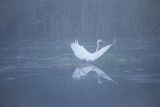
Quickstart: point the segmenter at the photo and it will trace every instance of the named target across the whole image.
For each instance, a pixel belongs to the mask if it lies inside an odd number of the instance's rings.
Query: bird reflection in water
[[[112,79],[109,75],[105,74],[102,70],[97,67],[93,65],[89,66],[79,68],[81,67],[78,67],[76,68],[72,75],[72,78],[75,80],[80,80],[85,78],[87,74],[91,72],[91,71],[96,73],[96,75],[98,79],[98,83],[101,84],[102,84],[103,80],[104,79],[108,80],[116,84],[119,84],[117,82]]]
[[[71,48],[75,56],[79,59],[83,61],[90,62],[88,63],[93,62],[99,58],[106,52],[107,52],[108,48],[109,50],[111,46],[115,44],[116,40],[114,40],[114,42],[112,44],[104,46],[103,48],[99,49],[99,43],[105,43],[100,39],[98,40],[97,41],[97,47],[96,51],[92,53],[90,52],[86,49],[85,48],[85,47],[79,44],[78,40],[75,40],[75,42],[72,42],[70,45]],[[104,81],[101,79],[106,79],[113,82],[117,84],[114,80],[110,79],[112,78],[106,74],[100,69],[94,66],[95,65],[91,65],[89,66],[81,67],[77,67],[74,72],[72,76],[73,79],[78,80],[79,80],[85,77],[88,73],[92,71],[96,73],[98,78],[98,83],[100,84]]]

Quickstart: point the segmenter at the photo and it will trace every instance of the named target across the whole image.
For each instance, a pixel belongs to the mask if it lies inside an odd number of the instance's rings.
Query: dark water
[[[11,0],[1,0],[0,3],[0,107],[160,107],[160,35],[160,1],[158,0]],[[99,47],[111,44],[115,38],[117,43],[111,47],[104,55],[93,63],[94,66],[100,69],[113,80],[101,79],[101,85],[95,72],[90,72],[80,80],[76,80],[71,77],[76,68],[81,69],[83,63],[75,57],[70,47],[70,43],[76,39],[78,39],[80,44],[82,45],[91,52],[94,52],[96,48],[96,43],[99,38],[106,42]],[[83,62],[85,66],[87,62]]]
[[[59,107],[65,107],[63,106],[72,107],[98,107],[96,106],[104,107],[108,106],[113,107],[157,107],[160,103],[160,84],[160,79],[159,66],[156,66],[156,61],[158,61],[159,55],[156,56],[155,53],[147,52],[143,57],[137,54],[136,58],[134,53],[129,53],[128,50],[133,52],[137,50],[137,52],[142,51],[142,53],[151,48],[145,48],[147,45],[137,48],[130,46],[132,48],[122,48],[123,44],[120,39],[103,57],[96,61],[95,65],[101,69],[107,74],[115,81],[119,84],[117,85],[112,82],[104,79],[102,84],[98,84],[96,75],[89,74],[85,79],[75,81],[72,78],[72,74],[79,63],[69,47],[69,43],[66,43],[65,47],[56,46],[56,43],[51,42],[49,43],[35,42],[25,41],[18,43],[5,42],[1,43],[1,56],[0,79],[1,106],[4,107],[52,107],[50,106]],[[93,43],[87,43],[90,50],[94,49],[96,47],[89,45]],[[126,40],[126,44],[131,44],[130,42]],[[127,54],[133,54],[128,56]],[[121,50],[123,50],[121,54]]]

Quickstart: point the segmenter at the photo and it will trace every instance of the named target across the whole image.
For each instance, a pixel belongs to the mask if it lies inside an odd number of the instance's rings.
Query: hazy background
[[[14,1],[6,0],[1,0],[0,7],[0,31],[1,39],[21,41],[26,40],[36,40],[34,41],[45,40],[56,41],[70,39],[76,39],[89,40],[94,37],[95,39],[104,37],[106,40],[110,37],[121,38],[125,38],[127,37],[139,39],[140,38],[144,38],[148,39],[151,38],[158,39],[159,35],[160,26],[159,22],[160,15],[159,8],[160,4],[159,0],[129,0],[131,1],[125,0],[77,0],[79,1],[73,0],[18,0]]]
[[[160,72],[160,47],[160,0],[0,0],[0,106],[3,107],[159,107],[160,105]],[[79,68],[80,62],[75,58],[69,44],[76,39],[78,39],[81,45],[85,46],[89,51],[93,52],[96,48],[96,43],[97,39],[102,39],[106,44],[100,45],[102,47],[113,42],[114,38],[117,40],[116,44],[106,53],[99,59],[94,64],[101,69],[107,74],[111,76],[113,80],[117,81],[119,84],[118,86],[106,80],[100,86],[98,83],[95,74],[88,75],[84,80],[76,81],[72,80],[72,74],[77,66]]]

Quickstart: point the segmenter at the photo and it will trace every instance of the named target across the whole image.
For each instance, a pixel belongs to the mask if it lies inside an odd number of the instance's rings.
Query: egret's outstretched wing
[[[83,46],[79,45],[79,43],[78,42],[75,42],[71,43],[71,48],[73,51],[75,55],[75,56],[82,60],[85,60],[90,58],[91,54],[90,52],[86,50]]]
[[[109,75],[105,74],[102,70],[97,67],[93,66],[88,66],[86,67],[80,68],[76,68],[72,75],[72,78],[75,80],[79,80],[84,78],[82,77],[85,77],[88,73],[92,71],[93,73],[93,71],[96,72],[96,73],[98,77],[98,83],[100,84],[104,81],[100,80],[103,79],[103,78],[115,83],[116,84],[118,83],[112,79]]]
[[[97,59],[105,53],[112,45],[112,44],[109,45],[104,47],[98,51],[92,54],[92,59],[93,61]]]
[[[94,67],[93,71],[95,71],[97,73],[98,77],[98,81],[101,85],[102,82],[99,77],[103,78],[115,83],[115,84],[119,84],[117,82],[113,80],[110,76],[105,73],[100,69],[98,67]]]
[[[115,39],[113,43],[107,46],[106,46],[99,50],[93,53],[91,53],[84,48],[83,46],[79,45],[78,41],[74,40],[76,41],[71,43],[71,47],[76,57],[82,60],[90,61],[94,61],[104,54],[114,43],[115,45]]]

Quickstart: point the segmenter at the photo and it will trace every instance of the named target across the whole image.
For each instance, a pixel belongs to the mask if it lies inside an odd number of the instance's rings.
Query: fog
[[[160,41],[160,0],[11,0],[1,0],[0,3],[0,106],[3,107],[108,107],[159,107],[160,97],[159,98],[160,90],[160,72],[159,74],[160,66],[160,47],[159,49]],[[79,40],[80,45],[84,46],[88,51],[93,52],[96,50],[96,43],[98,39],[102,39],[106,43],[99,46],[101,48],[112,43],[115,39],[116,42],[108,51],[93,63],[91,65],[84,61],[81,61],[75,57],[70,47],[70,43]]]

